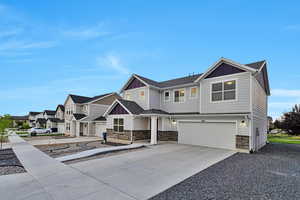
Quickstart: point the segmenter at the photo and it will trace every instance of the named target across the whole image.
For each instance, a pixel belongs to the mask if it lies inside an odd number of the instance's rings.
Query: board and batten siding
[[[200,110],[201,113],[231,113],[246,112],[250,112],[250,79],[251,73],[247,72],[242,73],[214,78],[204,79],[200,82],[201,86],[200,105],[201,103]],[[228,81],[230,80],[236,80],[236,95],[237,99],[233,101],[227,101],[211,102],[211,84],[217,82],[224,81]]]
[[[197,86],[186,87],[182,87],[175,89],[166,90],[162,91],[161,96],[161,109],[167,112],[172,113],[180,113],[195,112],[199,112],[199,107],[200,103],[199,102],[200,99],[199,94],[200,93],[198,84]],[[185,89],[185,98],[184,102],[174,102],[174,91],[178,89]],[[191,98],[190,95],[190,91],[191,87],[197,87],[197,98]],[[164,100],[164,91],[169,91],[170,93],[170,100],[166,102]]]
[[[124,91],[123,96],[124,99],[126,99],[126,94],[130,94],[131,96],[131,101],[134,101],[140,106],[144,109],[149,109],[148,99],[149,97],[149,91],[148,87],[141,87],[137,88],[131,89]],[[146,92],[144,93],[145,95],[143,99],[141,98],[140,97],[140,92],[142,91]]]

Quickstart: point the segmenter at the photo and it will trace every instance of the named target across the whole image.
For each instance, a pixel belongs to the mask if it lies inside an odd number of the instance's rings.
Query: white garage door
[[[178,143],[185,144],[197,145],[211,147],[229,149],[235,149],[236,123],[232,122],[207,122],[201,123],[203,122],[180,121],[179,124]]]

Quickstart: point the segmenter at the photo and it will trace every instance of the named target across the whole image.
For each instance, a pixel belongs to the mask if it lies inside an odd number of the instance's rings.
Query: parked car
[[[39,134],[51,133],[53,131],[51,129],[37,128],[31,128],[29,131],[29,132],[31,135],[32,136],[37,136],[35,135]]]

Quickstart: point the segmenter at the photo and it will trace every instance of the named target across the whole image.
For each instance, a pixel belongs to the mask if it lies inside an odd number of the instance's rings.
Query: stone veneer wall
[[[158,140],[161,141],[178,141],[178,132],[176,131],[158,131]]]
[[[178,132],[176,131],[158,131],[158,140],[161,141],[178,141]],[[131,131],[127,130],[124,130],[124,132],[118,133],[114,132],[114,130],[112,129],[107,129],[108,137],[109,138],[111,138],[123,140],[131,140]],[[142,140],[150,140],[151,138],[151,131],[149,130],[134,130],[132,131],[133,137],[133,141]]]
[[[249,136],[236,135],[236,148],[241,149],[245,149],[249,150]]]

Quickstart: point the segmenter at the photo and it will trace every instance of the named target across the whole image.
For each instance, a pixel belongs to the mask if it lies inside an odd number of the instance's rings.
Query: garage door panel
[[[203,123],[199,122],[179,122],[179,128],[178,143],[205,146],[218,148],[231,149],[235,149],[235,141],[236,127],[236,123],[222,122],[210,122],[212,123],[207,122]]]

